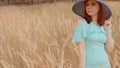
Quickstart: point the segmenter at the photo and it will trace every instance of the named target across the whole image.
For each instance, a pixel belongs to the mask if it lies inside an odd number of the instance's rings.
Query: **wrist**
[[[106,31],[108,33],[106,34],[111,34],[112,32],[112,30],[110,29]]]
[[[111,32],[107,32],[107,36],[111,36],[112,35]]]
[[[111,33],[111,29],[110,29],[105,32],[110,33]]]

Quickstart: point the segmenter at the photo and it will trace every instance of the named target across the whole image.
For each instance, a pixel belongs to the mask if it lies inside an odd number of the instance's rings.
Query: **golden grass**
[[[79,18],[78,16],[74,14],[71,10],[71,5],[72,7],[73,3],[67,3],[62,2],[58,3],[50,4],[49,3],[41,5],[25,6],[1,6],[0,9],[1,9],[0,12],[0,68],[78,68],[79,60],[78,62],[79,57],[78,53],[77,48],[74,44],[71,43],[72,32],[74,27],[74,23],[76,23]],[[112,18],[113,30],[113,37],[115,41],[115,48],[113,52],[110,56],[111,61],[112,63],[112,67],[115,68],[120,68],[120,48],[119,44],[120,44],[119,40],[120,36],[119,37],[120,29],[119,27],[120,23],[120,15],[119,10],[120,6],[119,3],[115,2],[109,2],[109,3],[112,8],[113,14]]]

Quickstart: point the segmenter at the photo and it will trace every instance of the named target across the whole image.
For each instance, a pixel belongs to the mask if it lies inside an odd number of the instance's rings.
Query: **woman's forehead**
[[[96,2],[96,0],[85,0],[88,2]]]
[[[86,4],[87,3],[97,3],[97,1],[95,0],[87,0]]]

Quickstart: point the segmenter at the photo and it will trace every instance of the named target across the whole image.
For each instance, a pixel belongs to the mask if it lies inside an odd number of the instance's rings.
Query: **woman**
[[[111,68],[110,59],[109,61],[108,53],[111,53],[114,47],[114,40],[112,36],[112,29],[111,22],[110,18],[112,14],[110,9],[108,5],[106,4],[104,0],[79,0],[73,5],[72,9],[74,13],[75,12],[78,15],[82,17],[83,18],[78,21],[78,26],[75,27],[72,39],[72,43],[76,43],[78,47],[80,56],[80,64],[81,64],[79,68]]]

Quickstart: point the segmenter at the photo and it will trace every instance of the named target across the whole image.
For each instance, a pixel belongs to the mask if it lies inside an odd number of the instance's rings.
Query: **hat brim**
[[[85,8],[84,5],[85,0],[82,0],[78,1],[73,5],[72,10],[73,12],[82,17],[84,17]],[[104,12],[105,18],[106,20],[110,18],[112,14],[110,7],[102,0],[95,0],[98,2],[102,5],[103,9],[103,14]]]

